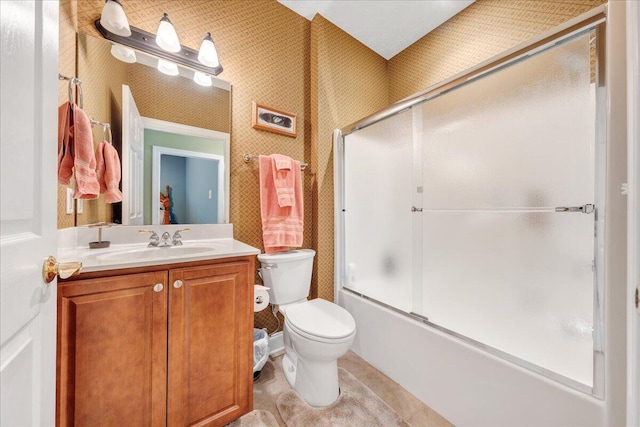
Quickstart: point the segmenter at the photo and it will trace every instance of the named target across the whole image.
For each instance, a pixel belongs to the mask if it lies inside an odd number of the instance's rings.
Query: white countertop
[[[59,230],[58,262],[82,262],[83,266],[81,272],[92,272],[119,269],[180,263],[243,256],[258,255],[260,250],[232,238],[232,226],[228,224],[220,225],[188,226],[192,230],[183,233],[183,246],[148,247],[149,235],[138,234],[138,229],[148,229],[156,231],[160,235],[166,231],[171,234],[182,227],[174,226],[118,226],[103,230],[103,240],[111,241],[110,247],[101,249],[90,249],[88,243],[98,239],[87,236],[97,236],[97,230],[84,227],[78,227],[71,229]]]

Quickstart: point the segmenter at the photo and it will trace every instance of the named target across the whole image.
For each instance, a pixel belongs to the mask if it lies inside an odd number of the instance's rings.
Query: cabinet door
[[[58,409],[57,420],[59,426],[157,426],[166,425],[166,367],[167,345],[167,271],[151,273],[135,274],[104,278],[81,280],[60,284],[58,296]]]
[[[252,368],[253,362],[253,287],[251,282],[253,261],[249,260],[199,267],[170,270],[169,337],[169,375],[168,414],[169,426],[189,426],[194,425],[221,426],[252,410],[253,398]]]

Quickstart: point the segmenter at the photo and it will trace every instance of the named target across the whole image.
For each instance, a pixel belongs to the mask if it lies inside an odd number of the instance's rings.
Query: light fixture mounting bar
[[[198,51],[181,45],[181,51],[177,53],[170,53],[165,51],[155,44],[155,35],[130,25],[131,32],[131,36],[127,37],[120,36],[109,31],[102,26],[98,18],[94,23],[96,28],[104,38],[114,42],[167,60],[210,75],[217,76],[224,70],[220,64],[216,67],[208,67],[202,64],[198,60]]]

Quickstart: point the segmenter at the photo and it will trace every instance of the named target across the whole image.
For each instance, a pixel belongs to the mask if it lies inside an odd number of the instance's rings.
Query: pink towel
[[[58,115],[58,182],[64,185],[68,185],[73,174],[73,157],[71,144],[72,144],[70,133],[71,111],[71,103],[67,102],[59,106]]]
[[[274,178],[274,183],[277,195],[277,200],[280,207],[295,206],[295,197],[294,186],[295,174],[292,172],[294,160],[286,156],[278,154],[271,154],[272,163],[272,171]]]
[[[273,158],[269,156],[259,156],[260,180],[260,197],[263,235],[263,243],[267,254],[287,250],[291,247],[301,247],[303,240],[303,197],[300,173],[300,165],[298,161],[291,159],[292,165],[290,172],[292,176],[293,186],[294,206],[280,206],[278,202],[278,195],[275,187]]]
[[[75,173],[76,185],[74,199],[96,199],[99,194],[99,186],[95,170],[96,165],[90,119],[77,105],[67,102],[59,107],[58,138],[58,180],[60,184],[69,185],[71,176]]]
[[[96,154],[96,169],[97,177],[100,187],[100,193],[105,193],[105,203],[114,203],[122,201],[122,194],[119,187],[121,176],[121,166],[119,157],[116,149],[109,142],[103,141],[99,145]]]
[[[96,199],[99,195],[100,189],[95,170],[96,168],[96,163],[91,125],[90,120],[86,113],[76,105],[72,104],[73,125],[70,131],[73,143],[72,150],[74,161],[74,169],[76,184],[74,198],[79,199]]]

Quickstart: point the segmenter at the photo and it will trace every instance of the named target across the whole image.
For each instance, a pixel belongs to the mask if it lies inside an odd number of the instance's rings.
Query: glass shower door
[[[585,33],[479,78],[415,107],[420,109],[422,164],[423,187],[422,236],[422,293],[419,308],[429,322],[521,360],[589,386],[593,383],[593,335],[595,215],[595,100],[589,34]]]
[[[412,274],[415,267],[413,248],[413,230],[412,223],[420,219],[413,217],[409,208],[412,203],[412,182],[413,176],[411,167],[413,154],[412,112],[408,110],[346,136],[344,147],[344,185],[346,190],[344,196],[344,270],[343,287],[405,312],[411,312],[416,301],[413,292]]]

